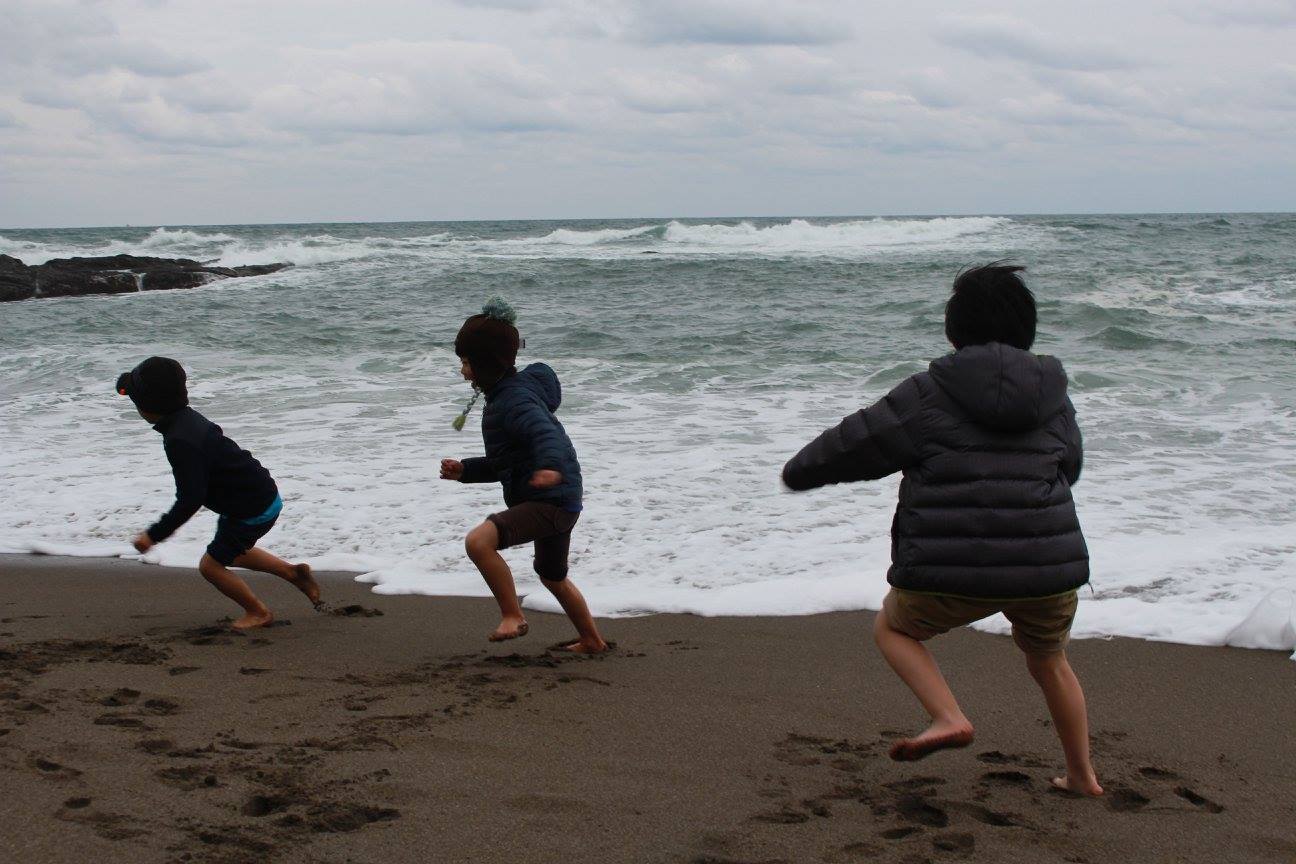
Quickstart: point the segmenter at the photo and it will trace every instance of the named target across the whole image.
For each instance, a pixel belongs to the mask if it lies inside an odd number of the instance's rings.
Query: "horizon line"
[[[1126,211],[1057,211],[981,212],[855,214],[832,214],[723,215],[715,214],[696,216],[606,216],[577,217],[428,219],[408,219],[245,222],[187,222],[102,225],[14,226],[0,227],[0,231],[32,231],[190,228],[307,226],[328,225],[385,225],[418,224],[598,222],[651,221],[672,221],[774,219],[901,219],[1050,217],[1171,216],[1296,215],[1296,210],[1130,210]]]

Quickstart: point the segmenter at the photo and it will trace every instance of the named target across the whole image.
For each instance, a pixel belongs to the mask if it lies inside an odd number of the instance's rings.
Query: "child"
[[[897,386],[877,404],[849,416],[808,445],[784,466],[783,482],[794,491],[904,472],[892,529],[892,563],[887,578],[892,587],[875,622],[875,640],[889,664],[915,694],[933,721],[927,730],[890,748],[893,760],[917,760],[938,749],[970,745],[974,732],[922,641],[1001,611],[1012,624],[1013,636],[1044,695],[1066,757],[1067,775],[1052,782],[1061,789],[1094,796],[1103,794],[1091,764],[1084,694],[1064,654],[1080,587],[1088,581],[1088,555],[1070,492],[1081,470],[1082,446],[1062,366],[1055,358],[1029,353],[1037,329],[1034,297],[1017,273],[1025,268],[997,263],[964,271],[956,279],[945,313],[945,333],[955,350]]]
[[[260,463],[223,434],[221,428],[188,406],[185,371],[176,360],[153,356],[118,378],[116,389],[120,395],[129,396],[141,416],[163,435],[164,449],[173,471],[177,492],[175,505],[152,526],[134,539],[133,545],[141,554],[169,537],[204,505],[220,515],[216,534],[199,563],[199,572],[220,591],[241,606],[246,613],[231,624],[239,630],[268,626],[274,619],[271,612],[242,579],[228,569],[232,565],[276,575],[297,587],[319,609],[321,592],[307,564],[289,564],[254,544],[274,526],[283,506],[275,482]]]
[[[466,535],[466,553],[479,569],[501,609],[501,624],[487,637],[493,642],[525,636],[528,630],[509,567],[498,550],[534,542],[534,569],[547,589],[553,593],[577,630],[579,639],[561,646],[565,651],[594,654],[608,649],[579,590],[567,578],[570,537],[582,509],[582,480],[575,450],[563,427],[553,413],[562,401],[559,382],[551,367],[537,362],[518,372],[514,363],[521,343],[512,308],[497,298],[484,305],[482,314],[469,317],[454,340],[464,378],[486,397],[481,426],[487,455],[462,461],[443,459],[440,478],[467,483],[502,482],[507,510],[492,515]],[[467,409],[454,426],[461,429]]]

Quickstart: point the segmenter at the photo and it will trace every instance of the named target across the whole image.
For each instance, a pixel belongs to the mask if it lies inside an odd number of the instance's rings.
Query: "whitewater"
[[[176,357],[190,370],[192,403],[273,471],[287,506],[266,547],[321,568],[352,570],[381,593],[488,595],[462,548],[463,534],[502,503],[497,488],[439,482],[438,461],[482,452],[474,422],[457,434],[450,423],[470,396],[450,347],[459,324],[493,294],[518,307],[524,362],[548,361],[564,381],[562,419],[577,446],[586,480],[586,509],[573,537],[572,572],[597,614],[777,615],[878,608],[883,597],[897,478],[794,495],[779,488],[779,469],[806,441],[943,354],[942,306],[954,274],[966,264],[1008,257],[1027,266],[1042,318],[1036,350],[1063,359],[1086,442],[1085,471],[1074,493],[1092,557],[1092,588],[1083,591],[1074,634],[1295,650],[1296,530],[1296,215],[645,220],[173,227],[0,231],[0,252],[33,264],[71,255],[135,254],[193,258],[226,266],[289,261],[290,271],[180,291],[0,304],[0,552],[137,557],[127,541],[169,506],[173,488],[159,438],[111,388],[117,374],[152,353]],[[210,538],[216,517],[204,512],[143,560],[192,567]],[[506,551],[531,608],[556,610],[521,549]],[[1006,633],[998,616],[979,626]]]

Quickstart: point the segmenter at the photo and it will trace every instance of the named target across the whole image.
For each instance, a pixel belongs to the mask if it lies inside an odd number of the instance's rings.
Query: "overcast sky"
[[[1296,0],[1089,0],[1082,2],[751,0],[0,0],[0,227],[653,216],[1296,210]]]

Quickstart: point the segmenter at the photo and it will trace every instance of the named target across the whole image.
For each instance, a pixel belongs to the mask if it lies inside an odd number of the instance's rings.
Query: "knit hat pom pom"
[[[501,320],[511,324],[515,324],[517,317],[517,313],[511,305],[500,297],[496,296],[488,300],[482,308],[482,314],[494,319]]]

